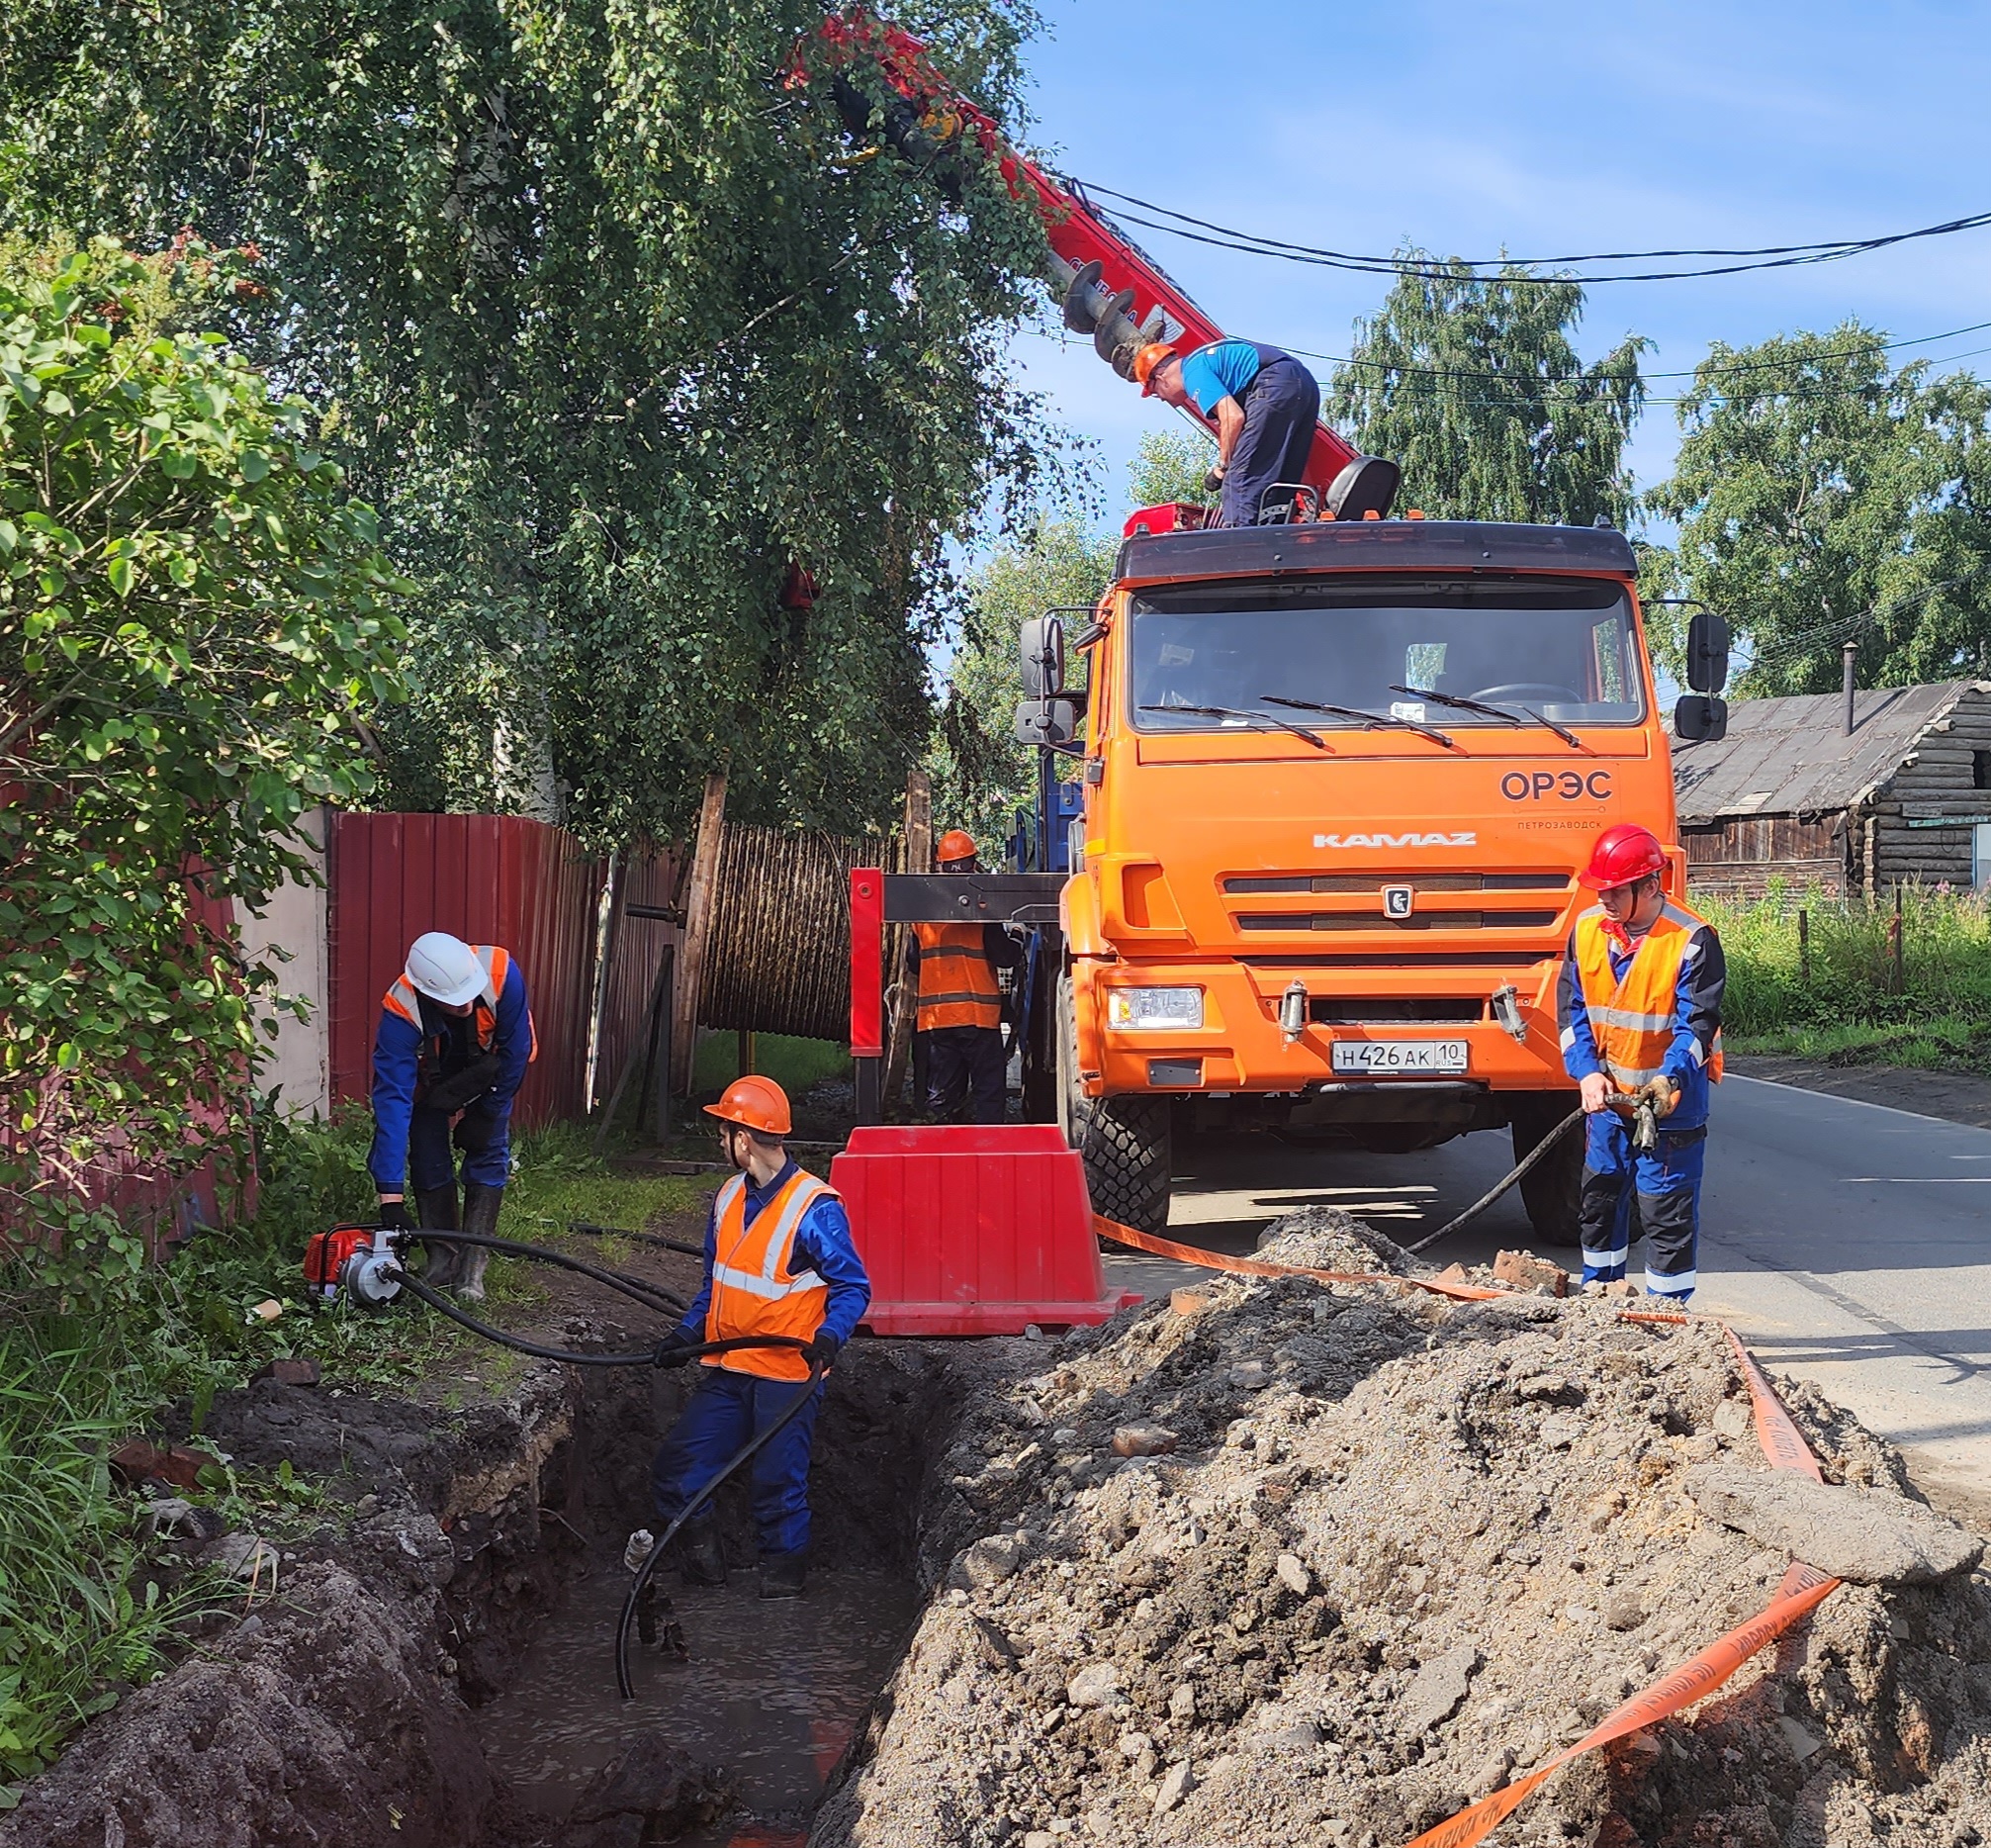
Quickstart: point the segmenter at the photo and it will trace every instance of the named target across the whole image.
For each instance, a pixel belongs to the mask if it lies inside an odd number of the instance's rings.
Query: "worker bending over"
[[[741,1449],[789,1412],[803,1393],[810,1401],[752,1460],[752,1501],[759,1542],[762,1598],[791,1598],[803,1593],[810,1526],[807,1480],[821,1385],[808,1385],[811,1362],[832,1360],[867,1307],[871,1290],[839,1194],[788,1159],[783,1140],[792,1130],[788,1101],[780,1086],[765,1076],[737,1078],[707,1113],[718,1118],[721,1148],[735,1173],[718,1189],[707,1224],[702,1287],[681,1321],[658,1349],[658,1365],[684,1365],[697,1343],[757,1335],[793,1337],[807,1345],[749,1348],[700,1357],[703,1371],[696,1389],[655,1458],[653,1478],[657,1514],[666,1527]],[[708,1503],[680,1531],[682,1576],[689,1584],[724,1585],[727,1570],[715,1514]]]
[[[1022,967],[1024,950],[1001,924],[919,923],[907,952],[918,994],[916,1030],[922,1038],[927,1076],[926,1113],[945,1122],[956,1117],[965,1098],[974,1124],[1000,1124],[1005,1116],[1007,1057],[1000,1028],[1002,997],[997,970]],[[978,867],[974,840],[958,828],[943,835],[935,851],[940,872],[956,875],[972,874]]]
[[[1319,413],[1318,383],[1301,362],[1277,348],[1241,339],[1224,339],[1195,348],[1185,356],[1166,343],[1149,344],[1135,358],[1133,372],[1143,391],[1178,409],[1193,404],[1218,425],[1219,457],[1206,480],[1206,489],[1221,492],[1221,523],[1228,528],[1254,525],[1263,516],[1285,517],[1293,498],[1290,490],[1265,499],[1268,488],[1304,481]]]
[[[403,973],[385,992],[374,1048],[371,1098],[375,1127],[369,1160],[384,1226],[463,1231],[488,1237],[495,1234],[508,1172],[509,1125],[513,1101],[537,1047],[524,976],[515,959],[498,946],[468,944],[443,932],[426,932],[413,942]],[[432,1246],[424,1281],[472,1300],[483,1298],[488,1247]],[[419,1222],[407,1214],[405,1183],[411,1173]],[[463,1154],[461,1216],[452,1144]]]
[[[1720,1014],[1725,978],[1724,954],[1714,927],[1664,892],[1665,855],[1658,838],[1641,826],[1626,824],[1604,830],[1580,880],[1599,898],[1575,924],[1560,984],[1561,1039],[1567,1069],[1580,1083],[1587,1137],[1580,1210],[1584,1283],[1618,1281],[1626,1273],[1634,1193],[1647,1241],[1646,1288],[1684,1305],[1696,1287],[1697,1224],[1711,1082],[1721,1078]],[[1659,1126],[1655,1148],[1636,1147],[1635,1105],[1648,1101]]]

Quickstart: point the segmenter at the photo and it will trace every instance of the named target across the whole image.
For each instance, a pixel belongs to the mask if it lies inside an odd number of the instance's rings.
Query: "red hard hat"
[[[1588,865],[1578,878],[1584,887],[1600,890],[1628,884],[1650,875],[1663,875],[1667,864],[1665,852],[1657,836],[1640,824],[1618,824],[1603,831],[1595,841]]]
[[[792,1125],[788,1100],[782,1088],[770,1078],[749,1073],[736,1079],[727,1088],[718,1102],[704,1107],[705,1113],[768,1135],[784,1137],[790,1133]]]
[[[944,833],[936,847],[936,861],[943,865],[952,862],[975,857],[978,850],[972,837],[963,830],[954,829]]]

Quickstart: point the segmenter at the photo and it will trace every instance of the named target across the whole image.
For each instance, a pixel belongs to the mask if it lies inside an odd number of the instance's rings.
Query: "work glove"
[[[411,1230],[412,1224],[405,1200],[380,1201],[378,1208],[378,1225],[384,1229],[395,1231]]]
[[[819,1331],[800,1350],[802,1357],[812,1365],[820,1365],[826,1368],[833,1362],[842,1344],[834,1336]]]
[[[1679,1098],[1679,1088],[1669,1078],[1662,1076],[1651,1080],[1641,1087],[1638,1094],[1640,1098],[1650,1103],[1656,1117],[1662,1119],[1671,1115],[1676,1106]]]
[[[425,1107],[453,1115],[489,1092],[498,1081],[499,1063],[497,1053],[489,1053],[471,1062],[455,1073],[429,1086],[419,1101]]]
[[[452,1139],[457,1149],[468,1154],[487,1152],[498,1138],[500,1119],[495,1111],[474,1107],[466,1109],[456,1125]]]
[[[1214,495],[1220,493],[1224,483],[1225,472],[1222,468],[1214,466],[1206,474],[1203,485],[1206,494]]]
[[[679,1328],[675,1329],[658,1343],[653,1356],[654,1364],[661,1368],[673,1368],[684,1365],[695,1357],[695,1350],[703,1343]]]

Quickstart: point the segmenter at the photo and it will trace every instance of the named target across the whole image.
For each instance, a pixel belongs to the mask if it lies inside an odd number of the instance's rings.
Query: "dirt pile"
[[[1337,1208],[1315,1206],[1285,1215],[1268,1226],[1257,1242],[1257,1255],[1277,1263],[1341,1272],[1372,1272],[1403,1276],[1429,1276],[1436,1268],[1387,1236]]]
[[[1056,1848],[1056,1844],[1398,1844],[1579,1736],[1622,1699],[1766,1605],[1789,1560],[1697,1511],[1684,1486],[1695,1465],[1761,1468],[1746,1391],[1718,1330],[1630,1326],[1605,1302],[1525,1297],[1460,1305],[1400,1287],[1227,1280],[1190,1317],[1152,1306],[1058,1343],[1051,1368],[971,1404],[930,1499],[923,1538],[938,1597],[811,1837],[816,1848]],[[1968,1571],[1929,1585],[1842,1588],[1799,1636],[1757,1658],[1703,1708],[1568,1769],[1500,1830],[1502,1842],[1820,1847],[1892,1841],[1950,1848],[1991,1831],[1991,1583]],[[1897,1456],[1813,1393],[1791,1388],[1786,1400],[1833,1481],[1857,1486],[1898,1513],[1907,1484]]]

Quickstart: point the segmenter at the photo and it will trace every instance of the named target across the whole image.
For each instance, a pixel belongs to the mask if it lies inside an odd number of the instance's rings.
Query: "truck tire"
[[[1171,1099],[1158,1095],[1126,1095],[1093,1099],[1086,1095],[1079,1081],[1074,1007],[1069,976],[1059,980],[1056,991],[1059,1059],[1058,1121],[1068,1144],[1081,1153],[1093,1211],[1135,1230],[1160,1235],[1167,1226],[1171,1177]]]
[[[1535,1234],[1544,1245],[1563,1247],[1581,1246],[1580,1209],[1584,1141],[1581,1124],[1564,1133],[1556,1149],[1522,1178],[1518,1188]],[[1510,1114],[1513,1155],[1517,1162],[1536,1148],[1540,1141],[1578,1107],[1578,1093],[1557,1091],[1532,1094],[1514,1101]]]

